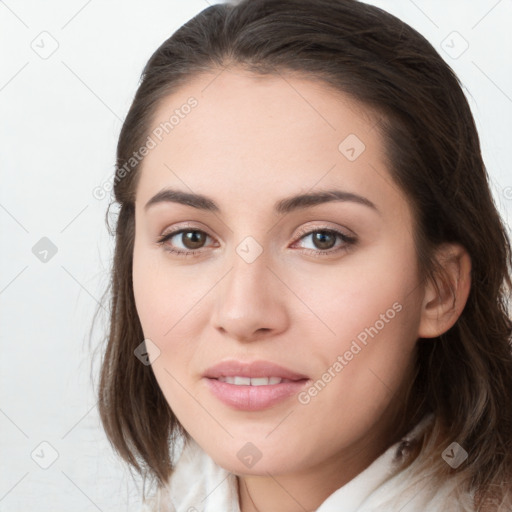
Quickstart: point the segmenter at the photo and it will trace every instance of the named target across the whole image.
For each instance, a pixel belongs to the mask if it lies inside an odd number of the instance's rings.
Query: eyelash
[[[304,231],[299,234],[298,242],[309,235],[319,232],[324,232],[335,235],[342,240],[343,244],[337,248],[325,250],[304,249],[300,252],[312,255],[316,257],[320,257],[326,255],[331,255],[342,251],[347,250],[357,242],[356,237],[350,236],[335,229],[324,227]],[[197,232],[206,234],[208,237],[213,238],[202,230],[193,228],[181,228],[159,237],[156,244],[163,246],[165,251],[181,256],[188,257],[193,257],[201,253],[203,249],[193,250],[179,250],[165,246],[166,242],[178,234],[189,232]]]

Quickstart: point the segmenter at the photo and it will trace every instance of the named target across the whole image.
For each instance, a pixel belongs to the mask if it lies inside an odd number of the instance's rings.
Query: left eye
[[[311,231],[303,235],[299,240],[303,240],[310,237],[314,247],[310,248],[313,250],[317,249],[323,251],[332,249],[335,245],[337,240],[340,239],[344,242],[349,242],[352,240],[342,233],[335,230],[320,229],[320,230]]]

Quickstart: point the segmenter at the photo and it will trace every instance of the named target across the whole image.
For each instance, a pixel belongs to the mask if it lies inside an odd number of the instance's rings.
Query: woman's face
[[[217,463],[236,474],[275,474],[305,471],[321,464],[366,464],[364,454],[375,456],[396,434],[393,415],[404,407],[402,393],[410,384],[425,290],[420,281],[413,239],[413,219],[406,199],[391,178],[375,118],[368,110],[320,83],[292,77],[257,77],[236,68],[198,77],[164,100],[153,122],[137,190],[133,280],[136,305],[152,361],[152,369],[168,403],[185,429]],[[159,194],[167,189],[191,196],[182,202],[176,194]],[[215,373],[211,368],[225,361],[233,363]],[[289,378],[283,382],[267,381],[263,377]]]

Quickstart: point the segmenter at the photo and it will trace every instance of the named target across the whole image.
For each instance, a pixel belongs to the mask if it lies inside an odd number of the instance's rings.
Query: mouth
[[[255,377],[231,376],[222,376],[217,378],[218,381],[239,386],[263,386],[279,384],[285,382],[295,382],[295,381],[278,377]]]
[[[239,384],[248,385],[254,381],[255,385],[263,385],[258,383],[258,379],[280,379],[284,381],[295,381],[309,378],[305,375],[294,371],[284,366],[269,361],[261,360],[248,361],[248,362],[230,359],[223,361],[211,367],[204,372],[203,377],[215,379],[224,378],[229,378],[238,379]],[[251,379],[249,381],[242,379]]]
[[[224,404],[239,410],[250,411],[256,411],[266,409],[286,400],[300,392],[310,380],[308,377],[284,367],[268,361],[255,361],[248,363],[240,361],[229,360],[221,363],[204,372],[203,379],[212,394]]]

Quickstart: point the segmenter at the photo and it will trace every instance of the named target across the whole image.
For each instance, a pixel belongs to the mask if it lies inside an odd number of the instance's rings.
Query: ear
[[[418,335],[421,338],[434,338],[448,331],[455,323],[464,309],[471,288],[471,259],[465,248],[458,244],[443,244],[437,249],[435,257],[440,267],[426,283]]]

